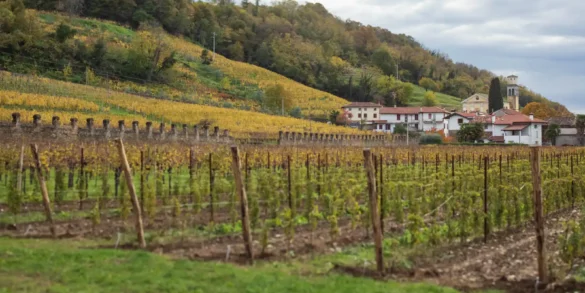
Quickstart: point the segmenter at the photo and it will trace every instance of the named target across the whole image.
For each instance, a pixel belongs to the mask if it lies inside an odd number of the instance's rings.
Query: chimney
[[[496,116],[494,114],[491,119],[493,125],[494,123],[495,125],[496,120]]]
[[[529,116],[530,121],[533,121],[534,119],[534,114],[532,113],[530,113]]]

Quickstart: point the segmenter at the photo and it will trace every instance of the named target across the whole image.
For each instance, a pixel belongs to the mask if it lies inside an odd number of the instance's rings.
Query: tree
[[[521,112],[526,115],[534,114],[535,117],[541,119],[547,119],[553,117],[558,116],[555,110],[547,106],[546,104],[537,102],[532,102],[530,103],[529,103],[523,108]]]
[[[424,88],[428,91],[435,91],[435,92],[439,90],[439,87],[437,83],[433,80],[429,78],[425,77],[424,77],[419,80],[419,85]]]
[[[297,118],[302,118],[302,109],[300,107],[296,106],[289,111],[289,115],[292,117]]]
[[[577,115],[576,122],[577,135],[579,142],[581,146],[585,145],[585,115]]]
[[[210,65],[212,63],[212,59],[209,54],[209,51],[206,49],[204,49],[201,54],[201,60],[202,64],[206,65]]]
[[[408,104],[409,99],[412,94],[414,90],[414,86],[412,84],[396,80],[393,76],[380,76],[376,81],[375,87],[376,93],[384,98],[384,105],[389,106],[393,106],[404,105]]]
[[[264,107],[271,112],[276,114],[276,113],[280,114],[284,111],[286,111],[291,108],[292,104],[293,104],[289,95],[287,95],[284,87],[280,84],[277,84],[270,86],[265,89],[264,103]]]
[[[240,42],[236,42],[236,43],[229,46],[228,49],[228,50],[230,54],[230,58],[237,61],[244,61],[244,49],[241,43]]]
[[[388,47],[384,45],[376,49],[372,55],[371,59],[374,65],[381,69],[384,74],[394,76],[396,75],[396,64],[387,48]]]
[[[551,141],[553,146],[555,146],[557,137],[561,134],[561,129],[559,125],[557,124],[550,124],[547,129],[544,135],[546,136],[544,137]]]
[[[351,117],[352,119],[352,114],[348,111],[345,111],[341,113],[336,117],[335,123],[336,125],[340,125],[347,126],[350,122]]]
[[[332,123],[336,123],[338,117],[341,113],[340,111],[336,110],[332,110],[329,115],[329,121]]]
[[[402,135],[407,134],[407,129],[405,125],[401,124],[397,124],[394,128],[394,134],[398,134]]]
[[[501,94],[500,81],[498,77],[494,77],[491,81],[489,90],[488,105],[488,112],[493,112],[502,109],[504,105],[502,96]]]
[[[427,91],[429,92],[426,92],[423,98],[423,100],[422,105],[428,107],[436,106],[437,104],[437,99],[435,93],[431,91]]]
[[[65,41],[74,37],[77,32],[77,30],[73,29],[68,25],[64,23],[60,23],[55,32],[55,38],[61,43],[65,42]]]
[[[480,139],[484,136],[484,128],[483,124],[479,123],[470,123],[466,124],[461,124],[461,128],[457,133],[457,140],[460,142],[472,142],[472,143]]]

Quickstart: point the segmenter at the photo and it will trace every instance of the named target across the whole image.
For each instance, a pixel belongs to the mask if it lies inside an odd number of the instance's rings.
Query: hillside
[[[13,112],[20,112],[23,121],[30,122],[34,114],[41,114],[44,121],[49,121],[54,116],[59,116],[63,123],[67,123],[70,118],[77,118],[83,124],[86,118],[95,118],[98,125],[102,119],[109,119],[113,124],[120,120],[125,120],[128,126],[133,121],[138,121],[142,129],[148,120],[157,123],[164,122],[170,124],[174,123],[178,125],[186,124],[191,127],[196,124],[214,126],[229,130],[234,137],[243,138],[260,135],[264,137],[276,137],[278,131],[313,132],[332,133],[359,133],[354,129],[313,122],[307,120],[263,114],[234,109],[229,109],[158,99],[153,99],[119,92],[96,87],[29,76],[20,76],[0,71],[0,120],[10,120]]]
[[[476,92],[486,93],[493,73],[468,64],[453,61],[448,55],[441,51],[428,49],[418,42],[413,37],[350,20],[342,20],[329,12],[324,6],[318,3],[299,4],[294,1],[279,1],[267,6],[255,4],[251,1],[238,2],[226,0],[194,3],[188,0],[157,1],[153,0],[120,1],[94,0],[82,5],[75,5],[82,2],[72,0],[71,5],[62,5],[62,1],[50,0],[23,0],[27,7],[44,10],[65,12],[69,15],[110,19],[134,28],[160,26],[173,35],[184,37],[210,50],[215,45],[217,52],[230,59],[258,65],[306,85],[352,101],[370,101],[381,94],[374,79],[366,78],[359,83],[347,78],[354,69],[366,68],[378,70],[403,82],[417,85],[423,77],[433,79],[442,93],[463,99]],[[566,110],[561,104],[550,103],[547,99],[546,104],[562,112]],[[536,94],[529,94],[524,105],[538,98]],[[322,97],[320,93],[310,94],[308,98]],[[400,88],[395,86],[393,92],[400,92]],[[373,73],[368,70],[366,77]],[[386,91],[381,95],[390,95]],[[271,81],[269,75],[266,83]]]

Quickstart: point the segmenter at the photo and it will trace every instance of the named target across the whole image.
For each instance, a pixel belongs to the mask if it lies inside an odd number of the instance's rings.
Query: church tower
[[[511,75],[506,78],[507,84],[507,100],[509,104],[511,109],[518,111],[520,107],[519,102],[519,95],[518,76],[514,75]]]

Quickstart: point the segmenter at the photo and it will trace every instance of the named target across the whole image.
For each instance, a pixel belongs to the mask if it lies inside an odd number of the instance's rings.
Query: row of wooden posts
[[[542,205],[542,190],[540,168],[540,147],[531,147],[531,164],[533,184],[533,194],[537,255],[539,278],[539,282],[547,283],[548,279],[545,260],[546,260],[544,225],[544,221]],[[369,205],[373,231],[377,269],[380,274],[384,273],[382,221],[379,212],[378,193],[376,183],[376,169],[374,165],[375,161],[370,149],[365,148],[363,152],[368,184]],[[231,146],[233,175],[235,179],[236,190],[240,200],[243,240],[249,260],[253,262],[254,257],[246,191],[242,178],[240,154],[237,146]],[[117,144],[126,181],[131,198],[135,220],[135,227],[140,248],[146,248],[143,226],[141,208],[132,179],[132,175],[130,167],[122,140],[116,139]],[[57,236],[53,221],[48,192],[41,167],[37,144],[31,144],[31,149],[34,157],[37,177],[40,184],[46,218],[50,225],[50,230],[54,238]],[[486,155],[484,159],[484,182],[485,186],[484,199],[484,213],[488,213],[487,183],[488,185],[487,168],[489,159]],[[22,145],[20,156],[18,176],[22,176],[24,149]],[[489,229],[487,216],[484,220],[484,241],[488,241]]]

